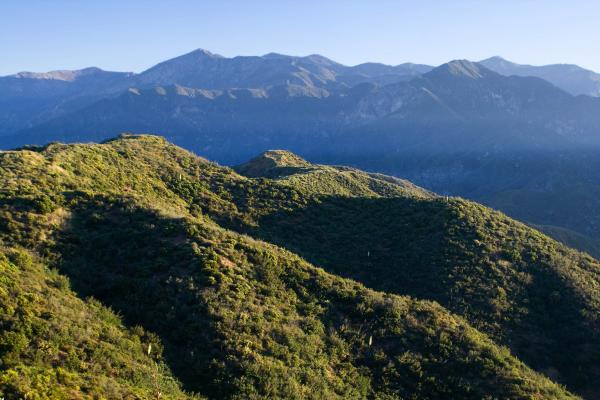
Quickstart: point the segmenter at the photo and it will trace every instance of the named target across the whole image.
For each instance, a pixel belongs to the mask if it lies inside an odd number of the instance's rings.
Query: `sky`
[[[600,1],[594,0],[479,0],[409,0],[213,0],[100,0],[1,0],[0,8],[0,76],[25,71],[39,72],[60,69],[76,69],[95,66],[108,70],[140,72],[161,61],[201,48],[226,56],[266,54],[272,52],[294,55],[321,54],[344,64],[353,65],[368,61],[395,64],[410,62],[438,65],[453,59],[480,60],[497,54],[514,62],[538,65],[554,63],[572,63],[600,72]]]

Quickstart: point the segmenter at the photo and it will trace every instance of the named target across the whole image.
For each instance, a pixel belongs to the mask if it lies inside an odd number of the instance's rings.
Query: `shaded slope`
[[[371,197],[364,198],[360,191],[341,192],[333,198],[328,188],[327,167],[313,167],[321,173],[289,175],[279,178],[279,182],[297,187],[300,180],[313,181],[304,187],[320,188],[323,196],[296,210],[286,210],[263,216],[254,232],[269,240],[281,244],[333,272],[356,279],[377,289],[437,300],[453,311],[465,316],[474,324],[511,348],[532,366],[581,389],[594,391],[596,371],[594,366],[600,358],[598,347],[599,292],[597,287],[600,273],[599,263],[588,256],[575,252],[524,226],[496,212],[460,199],[406,196],[379,199]]]
[[[166,360],[185,386],[215,398],[442,398],[570,398],[570,394],[516,360],[510,353],[435,303],[374,292],[357,283],[325,273],[285,250],[218,227],[215,221],[231,227],[248,228],[273,212],[292,210],[315,199],[288,184],[261,179],[250,180],[151,137],[126,137],[100,145],[52,145],[38,151],[0,153],[2,188],[1,239],[6,244],[21,245],[39,253],[71,278],[74,286],[81,295],[93,295],[122,313],[127,324],[139,324],[158,334],[164,344]],[[381,193],[409,193],[397,182],[353,171],[368,184],[374,198]],[[48,227],[42,222],[55,218],[60,209],[70,213],[65,224]],[[18,359],[22,365],[30,365],[27,359]]]
[[[162,361],[160,342],[156,336],[140,327],[128,329],[122,324],[120,317],[93,299],[82,301],[69,288],[69,282],[66,277],[42,265],[27,250],[15,248],[1,248],[0,253],[0,395],[6,399],[34,398],[39,399],[94,399],[99,397],[112,399],[135,398],[155,398],[159,395],[166,399],[185,399],[193,397],[183,393]]]
[[[62,268],[85,293],[93,293],[120,311],[128,318],[159,333],[164,340],[166,353],[175,371],[188,388],[201,391],[213,398],[247,397],[288,398],[356,398],[388,396],[427,398],[451,397],[476,398],[492,393],[510,398],[529,395],[561,396],[560,392],[544,387],[539,377],[518,372],[519,364],[511,361],[507,352],[492,353],[489,367],[484,366],[489,356],[474,356],[485,338],[448,315],[442,308],[433,304],[373,293],[356,284],[320,272],[289,253],[199,224],[181,225],[179,221],[150,216],[131,205],[116,203],[104,210],[87,208],[72,232],[82,243],[71,244]],[[115,254],[115,242],[130,250],[125,255]],[[95,215],[95,226],[89,227],[88,213]],[[422,385],[419,376],[426,377],[433,385]],[[488,374],[496,377],[493,384],[483,377]],[[511,367],[497,369],[504,362]],[[499,377],[508,372],[507,379]]]
[[[598,349],[598,263],[590,258],[565,249],[556,243],[495,213],[463,201],[452,200],[448,203],[402,199],[327,198],[296,211],[273,214],[261,219],[258,230],[265,239],[285,245],[313,262],[341,275],[354,278],[376,289],[436,300],[454,312],[463,315],[477,327],[511,348],[521,358],[537,369],[578,388],[594,388],[596,372],[593,368],[599,357]]]

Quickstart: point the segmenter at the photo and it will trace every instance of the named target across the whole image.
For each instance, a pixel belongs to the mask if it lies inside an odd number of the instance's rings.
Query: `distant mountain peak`
[[[440,76],[449,75],[457,77],[461,77],[471,79],[480,79],[486,76],[489,70],[476,63],[466,60],[453,60],[432,70],[424,75],[435,76]]]
[[[497,56],[493,56],[479,62],[492,61],[497,61],[504,62],[508,62],[508,60],[500,56],[496,55]]]
[[[183,55],[182,57],[189,56],[197,56],[216,59],[221,58],[225,58],[225,57],[219,54],[215,53],[213,53],[205,49],[199,48],[191,52]]]
[[[435,69],[441,69],[446,71],[453,75],[458,76],[462,76],[467,77],[473,79],[479,79],[484,76],[483,72],[480,66],[470,61],[466,60],[454,60]]]
[[[319,54],[312,54],[305,56],[296,56],[283,54],[274,52],[270,52],[260,57],[266,59],[289,59],[296,60],[300,59],[307,60],[313,63],[322,65],[327,66],[340,65],[340,64],[326,57]]]
[[[57,70],[39,73],[26,71],[20,72],[11,76],[12,77],[22,79],[56,80],[67,81],[73,81],[80,77],[85,76],[108,72],[96,67],[89,67],[78,70]]]
[[[271,53],[264,54],[262,57],[262,58],[267,59],[277,59],[288,58],[289,56],[284,54],[273,52],[269,52]]]
[[[493,70],[498,69],[502,69],[519,67],[519,65],[504,58],[500,56],[493,56],[486,59],[479,61],[478,63],[484,66]]]
[[[336,65],[340,65],[338,63],[326,57],[319,54],[311,54],[303,58],[311,61],[318,64],[330,66]]]
[[[493,56],[478,63],[489,69],[502,75],[509,76],[513,75],[520,76],[531,76],[543,79],[564,90],[573,95],[586,95],[596,97],[600,97],[600,74],[583,68],[573,64],[559,64],[539,65],[519,64],[507,60],[497,56]]]
[[[174,63],[193,63],[204,60],[211,60],[222,59],[226,58],[220,55],[201,48],[192,51],[176,57],[169,59],[158,64],[151,68],[150,70],[158,66],[167,65]]]

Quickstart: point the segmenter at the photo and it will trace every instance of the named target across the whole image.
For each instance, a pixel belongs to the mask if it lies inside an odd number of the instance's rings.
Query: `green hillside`
[[[164,398],[181,399],[192,397],[182,392],[177,381],[163,362],[159,340],[156,335],[146,331],[140,326],[127,328],[114,312],[93,299],[82,300],[69,289],[69,280],[63,275],[42,265],[25,249],[5,248],[0,251],[0,394],[7,399],[57,399],[96,398],[156,398],[160,392]]]
[[[404,181],[340,167],[313,166],[287,152],[260,158],[239,169],[251,178],[208,162],[153,136],[126,136],[98,145],[52,145],[0,153],[0,238],[2,278],[0,285],[1,326],[0,347],[0,394],[7,398],[183,398],[193,393],[210,398],[363,398],[367,399],[486,398],[575,398],[552,380],[567,384],[571,390],[594,397],[598,360],[598,263],[564,247],[533,230],[478,205],[461,200],[439,198]]]
[[[436,197],[412,191],[402,196],[395,193],[367,197],[362,193],[348,197],[344,195],[322,196],[297,209],[272,213],[261,218],[257,227],[246,227],[249,231],[269,241],[282,245],[331,272],[355,279],[378,290],[438,301],[451,311],[467,318],[471,324],[506,346],[532,367],[573,388],[595,398],[600,395],[597,383],[600,379],[600,371],[595,367],[600,361],[600,263],[587,255],[572,250],[530,228],[486,207],[457,198]],[[318,173],[278,177],[279,184],[298,187],[300,181],[311,181],[301,186],[329,186],[331,167],[314,167]]]

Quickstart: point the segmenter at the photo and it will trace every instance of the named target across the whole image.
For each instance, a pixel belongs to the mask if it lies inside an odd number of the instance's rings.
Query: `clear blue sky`
[[[187,1],[125,0],[1,0],[0,5],[0,76],[21,71],[44,71],[56,69],[73,69],[92,66],[113,70],[141,71],[156,63],[200,47],[227,56],[264,54],[272,51],[292,55],[322,54],[345,64],[355,64],[368,61],[396,64],[408,61],[438,65],[451,59],[464,58],[474,60],[500,55],[515,62],[538,64],[569,62],[600,71],[600,0],[562,0],[482,0],[478,1],[378,0],[191,0]]]

